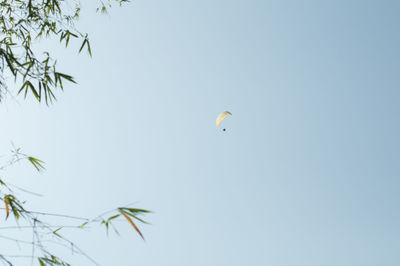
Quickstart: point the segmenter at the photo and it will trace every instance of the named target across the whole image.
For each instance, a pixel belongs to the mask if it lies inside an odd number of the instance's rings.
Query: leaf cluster
[[[45,245],[45,243],[53,243],[69,249],[74,253],[83,256],[93,264],[98,265],[95,260],[88,255],[73,242],[64,235],[63,229],[85,230],[91,226],[98,225],[104,225],[108,234],[109,225],[119,234],[116,227],[113,223],[118,217],[124,217],[140,236],[144,239],[143,235],[136,224],[133,222],[132,218],[142,223],[148,224],[138,216],[151,213],[149,210],[127,207],[127,206],[114,209],[103,213],[92,219],[66,215],[32,211],[24,208],[24,202],[17,197],[17,192],[13,189],[13,185],[0,178],[0,199],[4,204],[4,208],[0,207],[0,210],[4,210],[5,220],[8,220],[9,216],[13,216],[17,225],[11,226],[0,227],[0,230],[3,229],[31,230],[33,238],[32,240],[17,239],[7,236],[0,235],[0,238],[18,243],[20,245],[28,245],[32,247],[32,253],[19,256],[38,262],[40,266],[53,266],[58,265],[67,266],[71,265],[52,252],[51,245]],[[22,153],[20,149],[14,149],[12,159],[4,166],[0,168],[2,170],[19,161],[26,160],[38,171],[44,170],[44,162],[37,158]],[[11,261],[15,256],[3,254],[0,250],[0,261],[13,265]],[[48,217],[52,218],[56,217],[61,218],[67,223],[64,225],[54,225],[48,221]],[[28,191],[16,187],[21,191],[27,193],[33,193]],[[71,220],[80,222],[77,224],[71,224]],[[2,211],[0,211],[0,218],[2,215]],[[28,226],[20,225],[22,223]]]
[[[74,78],[68,74],[59,72],[57,68],[57,61],[46,51],[37,52],[33,48],[34,41],[44,38],[56,38],[68,48],[71,39],[76,39],[82,41],[79,52],[86,48],[91,57],[92,53],[88,34],[81,33],[75,26],[75,22],[79,19],[81,9],[79,0],[0,0],[0,71],[1,75],[0,84],[0,99],[8,91],[5,76],[9,75],[14,78],[14,82],[19,83],[18,94],[23,94],[25,98],[29,93],[33,95],[37,101],[41,102],[43,100],[48,104],[56,99],[55,92],[56,89],[63,89],[63,82],[66,81],[75,83]],[[100,1],[101,9],[102,13],[107,12],[107,7],[111,7],[111,2],[118,2],[120,5],[128,0],[107,0],[106,2]]]

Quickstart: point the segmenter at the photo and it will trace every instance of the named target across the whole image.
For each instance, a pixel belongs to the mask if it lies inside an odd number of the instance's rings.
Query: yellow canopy
[[[217,128],[220,124],[228,115],[232,115],[229,111],[225,111],[223,112],[217,117],[216,122],[216,123]]]

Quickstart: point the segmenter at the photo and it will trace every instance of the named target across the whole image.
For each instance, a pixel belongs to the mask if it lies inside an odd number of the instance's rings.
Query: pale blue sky
[[[49,108],[18,97],[19,105],[11,98],[1,108],[2,129],[1,142],[2,150],[9,150],[10,141],[47,162],[47,171],[37,176],[29,166],[21,165],[12,170],[7,177],[15,183],[46,195],[41,198],[32,198],[29,203],[33,208],[90,217],[109,209],[128,203],[155,211],[147,218],[153,225],[141,226],[147,240],[144,244],[125,222],[119,223],[123,236],[106,238],[102,230],[93,230],[87,234],[74,236],[86,251],[103,265],[189,266],[231,266],[254,265],[289,266],[400,266],[399,162],[400,64],[400,1],[222,1],[178,1],[136,0],[122,8],[114,8],[109,16],[99,16],[86,7],[79,25],[91,35],[94,58],[53,46],[48,48],[59,53],[60,67],[75,76],[79,84],[57,94],[59,100]],[[226,109],[234,114],[224,122],[226,133],[215,127],[215,117]],[[70,257],[78,265],[89,265],[85,259]]]

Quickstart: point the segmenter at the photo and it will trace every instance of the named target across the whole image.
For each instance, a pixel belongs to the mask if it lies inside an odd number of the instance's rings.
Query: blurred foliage
[[[32,254],[20,254],[18,257],[36,261],[41,265],[70,265],[52,251],[52,246],[44,245],[45,242],[59,245],[71,250],[73,254],[78,254],[83,256],[93,264],[98,266],[98,263],[81,249],[78,245],[67,238],[62,232],[63,228],[83,230],[96,225],[105,227],[107,234],[109,227],[112,227],[117,234],[119,234],[113,222],[119,218],[126,220],[128,225],[132,227],[140,236],[144,241],[144,236],[132,219],[141,223],[148,224],[140,216],[152,212],[148,210],[135,208],[126,206],[113,209],[103,213],[93,218],[89,218],[43,212],[34,211],[24,208],[24,202],[19,199],[14,188],[16,188],[24,193],[32,193],[7,182],[2,177],[0,180],[0,200],[4,202],[4,208],[0,207],[0,217],[2,216],[1,210],[4,211],[5,220],[9,219],[10,216],[14,217],[15,226],[2,226],[0,229],[13,230],[30,230],[31,234],[24,234],[27,239],[17,239],[9,236],[5,237],[0,235],[1,239],[18,243],[18,245],[28,245],[32,247]],[[27,155],[21,152],[21,149],[15,149],[10,160],[5,163],[0,169],[2,172],[19,161],[27,161],[38,171],[44,170],[44,162],[36,158]],[[4,254],[0,250],[0,261],[13,266],[12,260],[17,256],[13,255]],[[47,219],[53,217],[62,218],[66,225],[54,225]],[[80,222],[71,226],[71,220]],[[33,240],[29,238],[32,234]]]

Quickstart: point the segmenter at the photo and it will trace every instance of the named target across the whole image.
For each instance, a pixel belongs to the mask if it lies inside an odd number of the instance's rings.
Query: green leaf
[[[18,92],[19,95],[22,91],[26,90],[25,91],[24,97],[26,98],[28,90],[30,89],[34,95],[37,100],[40,101],[40,97],[37,91],[32,83],[28,80],[24,82],[22,86]]]
[[[38,260],[40,264],[40,266],[46,266],[42,259],[43,258],[38,258]]]
[[[120,216],[120,214],[119,214],[112,216],[107,219],[108,223],[109,222],[114,219]]]
[[[64,238],[56,232],[58,232],[58,231],[62,229],[62,227],[59,228],[53,231],[53,234],[60,238]]]
[[[122,207],[123,208],[118,208],[120,209],[131,212],[132,213],[152,213],[152,211],[143,209],[134,208]]]
[[[86,222],[82,223],[79,227],[79,228],[83,228],[84,226],[88,224],[88,222]]]
[[[34,157],[28,157],[28,159],[36,169],[36,170],[40,172],[40,171],[45,169],[44,165],[43,167],[44,162]]]

